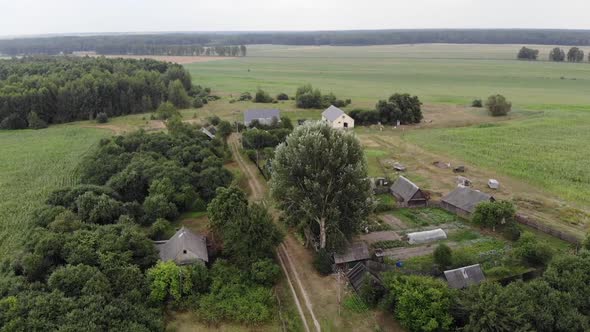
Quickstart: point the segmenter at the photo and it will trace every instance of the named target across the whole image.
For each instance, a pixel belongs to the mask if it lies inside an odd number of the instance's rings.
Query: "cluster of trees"
[[[11,55],[28,54],[68,54],[74,51],[96,51],[102,54],[151,54],[146,52],[159,47],[168,52],[177,48],[192,47],[199,45],[241,45],[264,44],[295,45],[375,45],[434,43],[470,44],[501,44],[590,45],[590,32],[581,30],[475,29],[433,29],[417,30],[412,30],[325,31],[301,32],[247,32],[225,33],[171,33],[167,34],[80,36],[64,36],[37,38],[24,38],[0,40],[0,53]]]
[[[562,62],[566,60],[569,62],[580,62],[584,61],[584,52],[577,47],[570,48],[566,55],[565,51],[558,47],[552,49],[549,55],[549,61]],[[590,57],[589,60],[590,62]]]
[[[231,173],[222,168],[223,145],[218,141],[211,141],[194,127],[178,125],[169,128],[169,133],[148,134],[141,132],[102,140],[96,150],[89,154],[79,166],[82,184],[58,190],[50,194],[45,205],[34,214],[33,222],[35,226],[25,244],[23,252],[16,252],[0,264],[0,326],[9,331],[57,330],[72,331],[93,330],[126,331],[163,330],[162,306],[157,300],[162,296],[153,286],[157,275],[149,271],[158,259],[157,250],[143,229],[157,222],[170,228],[168,221],[176,217],[178,213],[213,199],[219,186],[228,186],[232,178]],[[185,288],[190,281],[199,286],[203,271],[186,271],[191,278],[182,284]],[[178,296],[174,289],[171,296]]]
[[[271,193],[283,213],[283,217],[287,224],[296,228],[316,244],[317,249],[330,251],[342,249],[350,238],[362,228],[362,224],[372,209],[373,200],[367,175],[367,167],[362,148],[358,139],[351,133],[334,129],[324,122],[305,124],[296,128],[286,141],[277,147],[272,164]]]
[[[316,109],[327,108],[331,105],[338,107],[345,107],[351,103],[350,99],[343,100],[339,99],[332,93],[326,94],[322,94],[318,88],[314,89],[311,84],[307,84],[298,88],[295,95],[296,106],[299,108],[308,109],[314,108]]]
[[[548,58],[550,61],[561,62],[565,61],[567,59],[568,62],[584,62],[584,52],[577,47],[571,47],[567,53],[561,48],[555,46],[550,52]],[[517,58],[523,60],[538,60],[539,50],[526,47],[523,46],[518,53]],[[590,57],[588,59],[590,62]]]
[[[539,50],[526,47],[523,46],[520,50],[517,56],[518,60],[537,60],[539,52]]]
[[[383,286],[368,280],[361,286],[359,294],[370,307],[378,306],[384,310],[391,311],[402,325],[410,331],[447,331],[451,330],[474,331],[586,331],[590,329],[590,252],[586,247],[577,255],[566,254],[553,258],[540,278],[527,282],[518,281],[502,287],[498,282],[487,282],[461,290],[451,290],[442,280],[424,276],[403,275],[395,272],[387,272],[382,275]],[[515,251],[525,251],[532,236],[523,235],[522,239],[518,241]],[[448,260],[447,250],[442,246],[437,250],[442,261]]]
[[[247,50],[246,46],[228,41],[221,43],[214,43],[210,36],[195,34],[160,34],[158,35],[121,35],[99,36],[69,36],[38,38],[12,39],[0,40],[0,53],[11,56],[24,55],[52,55],[71,54],[75,52],[93,52],[106,55],[112,54],[117,55],[154,55],[187,56],[211,55],[224,56],[246,56]]]
[[[19,59],[0,60],[0,127],[7,129],[35,128],[54,123],[61,123],[79,120],[95,119],[100,112],[109,117],[155,110],[162,102],[169,100],[177,107],[189,107],[193,99],[200,101],[206,98],[211,90],[192,85],[191,74],[180,65],[150,60],[62,57],[27,57]]]
[[[366,110],[358,109],[352,110],[349,114],[355,121],[356,124],[363,125],[368,125],[380,123],[386,125],[397,125],[398,120],[400,124],[410,124],[419,123],[423,117],[421,109],[422,104],[417,96],[411,96],[408,94],[402,94],[396,93],[391,95],[388,100],[380,100],[377,104],[375,110]]]

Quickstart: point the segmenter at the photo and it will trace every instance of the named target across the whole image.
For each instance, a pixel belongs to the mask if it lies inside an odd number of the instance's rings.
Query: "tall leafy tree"
[[[360,229],[363,221],[372,208],[372,196],[367,175],[367,164],[359,141],[354,134],[334,129],[325,123],[317,122],[297,127],[276,150],[272,165],[271,191],[288,224],[298,227],[302,230],[309,229],[318,240],[320,248],[337,248],[343,246],[343,240],[349,238]]]
[[[556,47],[552,49],[549,54],[549,59],[550,61],[561,62],[565,60],[565,53],[561,48],[557,47]]]
[[[168,94],[168,99],[175,107],[180,108],[188,108],[190,105],[190,99],[181,81],[179,80],[175,80],[169,85]]]

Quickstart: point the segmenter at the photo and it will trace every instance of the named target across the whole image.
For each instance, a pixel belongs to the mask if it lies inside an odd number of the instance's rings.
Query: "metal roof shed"
[[[457,289],[465,288],[472,285],[476,285],[480,283],[485,280],[485,277],[482,270],[480,264],[468,266],[456,269],[444,271],[445,279],[446,277],[449,287]]]

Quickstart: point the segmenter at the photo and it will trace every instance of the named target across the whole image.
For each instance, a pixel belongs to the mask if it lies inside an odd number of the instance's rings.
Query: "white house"
[[[332,105],[322,113],[322,121],[328,122],[334,128],[354,128],[354,119],[347,115],[340,109]]]

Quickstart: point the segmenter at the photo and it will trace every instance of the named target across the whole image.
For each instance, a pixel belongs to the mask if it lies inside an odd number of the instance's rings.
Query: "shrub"
[[[333,263],[331,255],[324,249],[320,249],[315,255],[313,262],[313,264],[316,269],[320,274],[324,275],[328,275],[332,273],[333,272],[332,265]]]
[[[170,238],[174,233],[174,229],[170,223],[170,222],[162,218],[158,218],[151,226],[149,232],[149,237],[153,240],[166,240]]]
[[[162,120],[166,120],[175,116],[180,116],[180,114],[174,105],[170,102],[165,102],[161,104],[160,105],[157,110],[155,116],[155,118]]]
[[[245,92],[243,93],[242,93],[238,99],[238,101],[248,101],[252,100],[252,97],[250,93],[249,92]]]
[[[477,261],[475,256],[474,255],[462,250],[458,250],[452,253],[452,263],[451,267],[453,268],[457,268],[471,265],[476,264]]]
[[[471,106],[474,107],[479,108],[483,107],[483,103],[481,99],[475,99],[474,101],[473,99]]]
[[[276,100],[281,100],[281,101],[285,100],[289,100],[289,98],[287,94],[285,93],[280,93],[276,96]]]
[[[273,100],[268,93],[263,90],[259,88],[256,93],[254,98],[254,102],[259,103],[271,103]]]
[[[486,107],[489,113],[493,116],[505,116],[511,111],[512,105],[510,102],[508,102],[504,96],[497,94],[499,95],[493,95],[489,97],[486,102]]]
[[[553,252],[552,248],[548,245],[544,243],[540,243],[535,236],[531,233],[524,233],[517,242],[515,249],[515,255],[521,259],[525,263],[534,266],[546,265],[553,256]]]
[[[452,262],[452,252],[450,247],[442,243],[437,246],[433,253],[434,261],[439,267],[443,269],[448,267],[451,266]]]
[[[218,116],[214,115],[215,116],[208,117],[207,120],[211,125],[216,126],[220,123],[221,119]]]
[[[509,276],[511,273],[510,269],[504,266],[496,266],[486,271],[486,275],[490,277],[503,278]]]
[[[371,278],[365,278],[359,290],[359,295],[366,305],[370,307],[375,307],[381,300],[385,294],[385,289],[377,282]]]
[[[0,122],[0,129],[23,129],[27,128],[27,124],[25,120],[18,115],[14,113],[9,115]]]
[[[96,118],[96,122],[99,123],[107,123],[108,121],[108,117],[106,113],[105,112],[101,112],[97,114]]]
[[[472,219],[473,222],[484,227],[488,227],[495,231],[496,227],[508,227],[515,223],[515,216],[516,210],[513,204],[508,201],[497,201],[493,202],[482,202],[477,205],[474,213]]]
[[[202,108],[204,105],[203,99],[199,97],[197,97],[193,99],[192,103],[192,107],[195,108]]]
[[[281,274],[281,269],[273,260],[269,259],[262,259],[252,264],[250,271],[251,279],[258,284],[270,287],[275,284],[278,280]]]
[[[29,128],[34,129],[40,129],[47,128],[47,123],[40,118],[37,114],[36,112],[30,112],[27,118]]]

